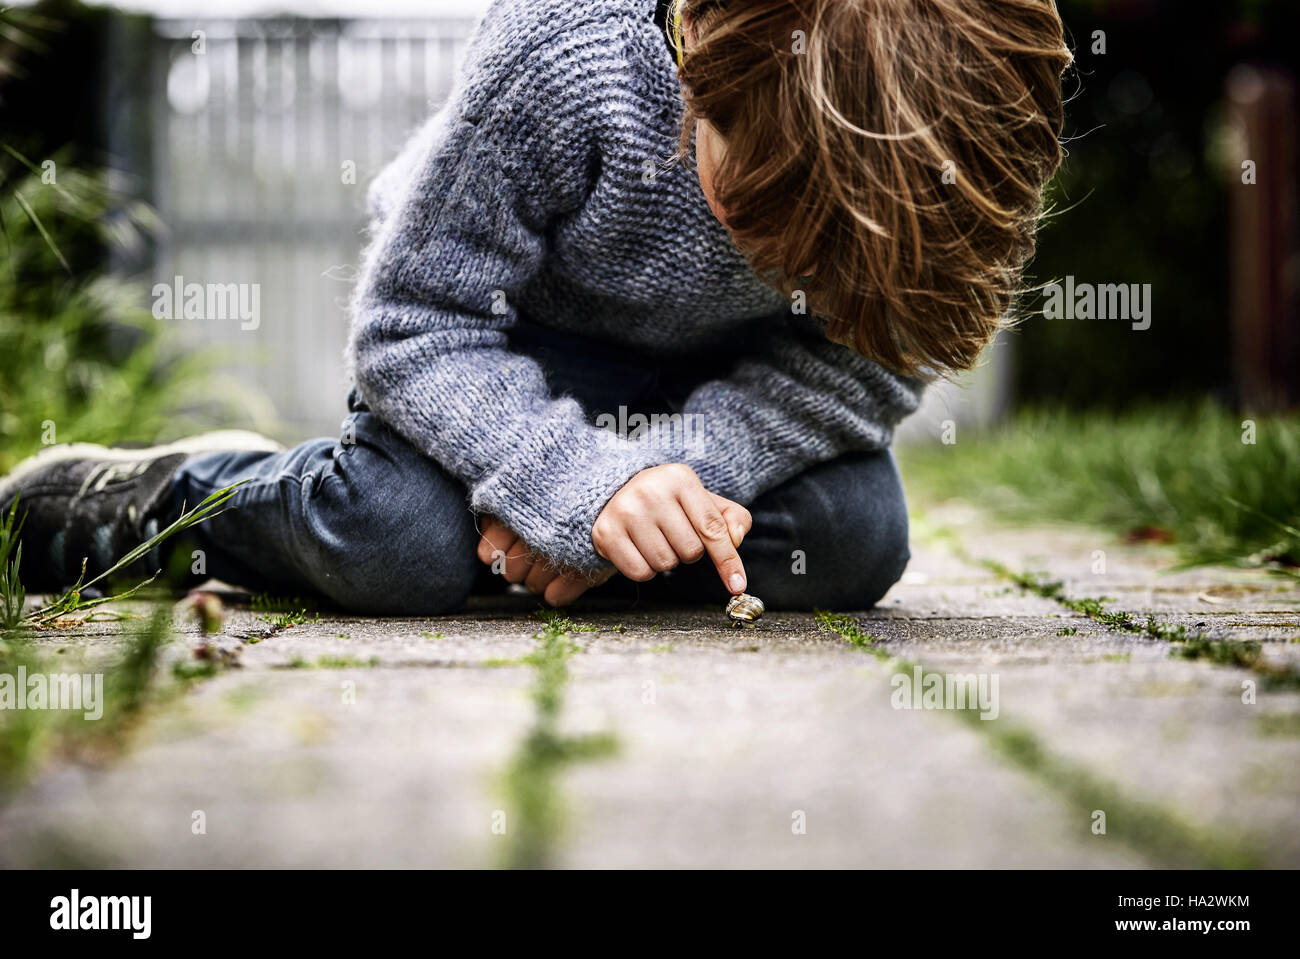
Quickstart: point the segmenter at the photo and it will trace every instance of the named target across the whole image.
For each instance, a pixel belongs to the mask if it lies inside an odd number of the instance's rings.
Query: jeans
[[[460,608],[471,593],[503,586],[477,558],[478,532],[465,487],[373,415],[353,390],[343,431],[349,442],[318,438],[281,452],[227,452],[198,455],[183,463],[173,483],[174,513],[225,486],[249,479],[228,502],[226,511],[190,530],[206,561],[206,573],[237,586],[285,595],[319,594],[348,611],[380,615],[440,615]],[[875,604],[900,577],[909,558],[907,511],[899,474],[890,451],[849,454],[813,467],[748,503],[754,525],[739,549],[751,590],[771,609],[865,609]],[[540,361],[552,390],[576,397],[589,411],[678,412],[693,386],[720,373],[701,360],[649,360],[581,338],[520,324],[511,334],[513,348]],[[708,558],[635,585],[618,576],[586,595],[722,604],[729,596]]]

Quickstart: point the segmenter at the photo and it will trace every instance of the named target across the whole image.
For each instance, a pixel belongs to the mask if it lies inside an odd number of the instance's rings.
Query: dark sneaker
[[[27,514],[21,537],[24,547],[20,576],[29,593],[52,592],[75,584],[85,558],[88,581],[177,518],[170,490],[175,472],[187,458],[207,452],[279,450],[283,447],[256,433],[232,430],[208,433],[161,446],[133,449],[78,443],[54,446],[19,464],[12,473],[0,481],[0,502],[7,511],[16,494],[19,498],[18,515]],[[161,569],[162,557],[151,553],[127,574],[149,576]]]

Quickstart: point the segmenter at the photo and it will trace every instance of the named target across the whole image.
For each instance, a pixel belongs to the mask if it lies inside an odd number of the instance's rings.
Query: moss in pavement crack
[[[951,709],[971,730],[979,734],[994,752],[1055,793],[1075,811],[1081,824],[1087,822],[1095,809],[1105,811],[1108,832],[1156,863],[1167,867],[1259,868],[1264,858],[1249,842],[1225,837],[1185,821],[1175,811],[1126,796],[1117,785],[1102,779],[1084,765],[1054,754],[1037,734],[1026,727],[1001,718],[984,722],[978,708]],[[817,612],[818,625],[879,659],[896,661],[900,669],[922,675],[926,672],[920,664],[892,656],[880,644],[880,639],[867,632],[850,616]]]
[[[846,614],[838,614],[818,609],[815,613],[816,622],[823,628],[838,635],[847,642],[879,659],[886,660],[893,658],[879,643],[883,640],[864,630],[856,619]]]
[[[536,637],[539,646],[523,660],[536,671],[532,695],[535,708],[534,726],[519,747],[505,774],[505,789],[509,804],[505,865],[512,868],[543,868],[551,864],[555,847],[564,825],[564,808],[558,779],[566,767],[575,762],[611,756],[618,747],[613,735],[605,733],[565,737],[559,728],[568,676],[567,660],[579,648],[569,639],[571,634],[595,629],[575,624],[551,609],[538,612],[545,626]]]
[[[372,656],[367,659],[362,659],[346,655],[339,656],[331,655],[322,655],[313,660],[307,660],[300,656],[295,656],[286,663],[272,668],[287,669],[321,669],[325,670],[336,669],[377,668],[380,664],[380,659],[376,656]]]
[[[166,602],[157,607],[145,626],[129,636],[125,652],[114,664],[87,669],[71,669],[63,657],[36,655],[32,645],[20,639],[0,644],[0,673],[17,677],[20,666],[30,678],[39,674],[66,677],[77,674],[102,675],[102,700],[99,705],[100,718],[87,718],[87,710],[40,708],[0,710],[0,800],[30,779],[44,762],[56,756],[94,761],[116,754],[127,742],[148,708],[161,705],[190,687],[195,681],[213,676],[225,666],[210,659],[197,668],[179,661],[173,665],[171,684],[159,682],[162,649],[171,641],[172,609]],[[83,694],[87,684],[79,684]],[[22,696],[27,690],[15,690]]]
[[[1202,632],[1192,633],[1184,626],[1166,624],[1150,614],[1143,624],[1126,611],[1108,609],[1103,598],[1090,597],[1076,598],[1065,595],[1064,583],[1025,572],[1018,572],[995,560],[985,559],[974,561],[962,554],[964,561],[975,562],[1027,591],[1051,600],[1110,629],[1174,644],[1170,656],[1248,669],[1260,676],[1266,689],[1291,690],[1300,689],[1300,669],[1290,665],[1272,662],[1262,655],[1263,645],[1256,641],[1229,639],[1214,639]]]

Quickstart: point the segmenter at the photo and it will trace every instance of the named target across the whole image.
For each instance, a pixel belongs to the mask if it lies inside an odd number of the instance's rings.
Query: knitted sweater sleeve
[[[728,377],[700,384],[685,401],[682,419],[652,421],[636,440],[671,460],[690,464],[708,489],[743,504],[814,465],[847,454],[888,448],[898,422],[917,408],[924,385],[918,380],[898,376],[847,348],[827,340],[817,320],[785,312],[772,318],[746,340],[750,344]]]
[[[537,362],[508,349],[506,333],[516,320],[514,303],[543,260],[547,225],[584,204],[598,163],[599,95],[575,88],[585,81],[583,62],[613,41],[599,19],[550,25],[539,4],[495,3],[469,44],[456,91],[400,157],[394,175],[381,174],[369,198],[379,217],[356,295],[350,357],[358,389],[371,409],[402,436],[468,486],[470,509],[499,517],[535,550],[556,563],[589,572],[604,566],[591,543],[591,527],[607,500],[635,473],[664,461],[661,452],[642,444],[611,444],[608,433],[589,424],[575,399],[552,396]]]

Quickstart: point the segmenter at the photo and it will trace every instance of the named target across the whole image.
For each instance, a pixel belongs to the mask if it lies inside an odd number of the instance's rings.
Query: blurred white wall
[[[1014,350],[1011,337],[1001,333],[984,352],[977,367],[948,381],[942,381],[926,389],[920,409],[900,425],[894,441],[899,445],[952,444],[972,431],[979,432],[997,424],[1009,412],[1011,405],[1011,376],[1014,360]]]

